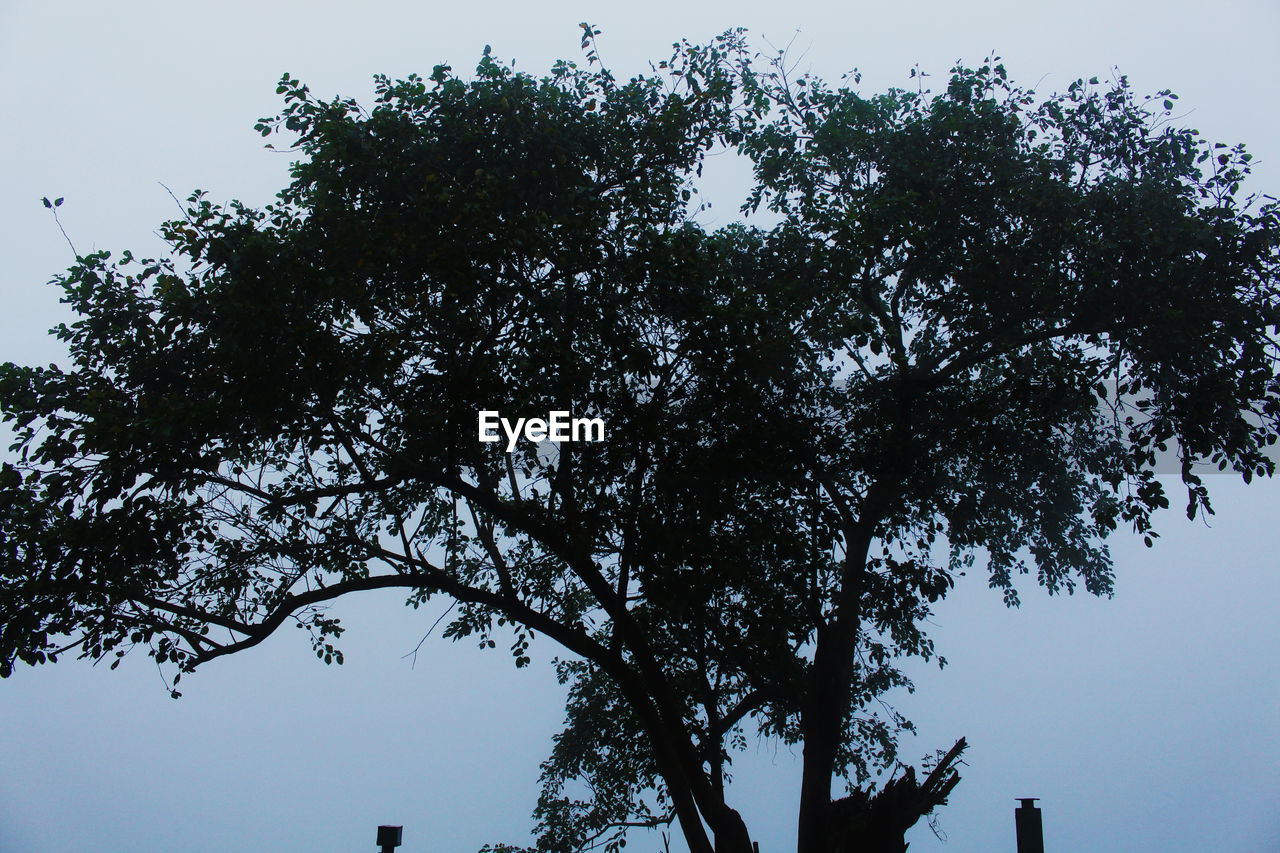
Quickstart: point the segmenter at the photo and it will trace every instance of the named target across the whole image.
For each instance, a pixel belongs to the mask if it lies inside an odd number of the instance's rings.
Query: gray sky
[[[215,198],[263,204],[287,181],[288,156],[265,151],[252,123],[279,108],[274,84],[286,70],[326,97],[337,94],[371,100],[371,74],[427,73],[440,61],[471,68],[485,44],[531,73],[544,73],[556,57],[579,59],[577,22],[588,18],[602,28],[601,54],[620,76],[638,72],[681,37],[702,41],[731,26],[746,26],[759,48],[794,41],[805,66],[831,80],[856,65],[867,92],[902,84],[916,62],[940,83],[954,59],[975,63],[996,50],[1017,82],[1049,91],[1118,66],[1142,92],[1170,88],[1181,94],[1182,122],[1226,143],[1246,142],[1257,158],[1256,188],[1280,193],[1280,127],[1273,89],[1280,77],[1280,14],[1271,2],[1088,2],[1048,7],[1026,2],[908,3],[891,13],[852,3],[786,2],[746,8],[720,0],[623,6],[501,0],[484,4],[340,3],[134,3],[0,4],[0,306],[0,361],[49,362],[59,354],[43,331],[64,318],[48,279],[71,263],[70,250],[38,199],[65,195],[61,218],[76,247],[158,252],[157,225],[177,212],[161,181],[182,198],[198,186]],[[79,662],[19,671],[0,685],[0,850],[15,853],[147,851],[373,850],[377,823],[405,824],[405,852],[470,853],[486,842],[525,842],[539,763],[560,720],[562,698],[546,665],[555,649],[534,647],[542,665],[516,672],[505,653],[428,641],[413,665],[405,658],[440,611],[404,609],[394,593],[341,602],[347,665],[325,668],[295,631],[189,676],[180,702],[169,699],[152,664],[139,654],[114,673]],[[978,575],[964,580],[933,621],[947,669],[920,668],[917,693],[899,703],[921,732],[903,753],[913,760],[964,735],[972,745],[963,781],[940,816],[946,844],[921,825],[910,835],[912,852],[1013,853],[1013,798],[1042,797],[1048,850],[1261,853],[1280,849],[1279,585],[1273,545],[1280,486],[1213,477],[1219,514],[1210,525],[1187,522],[1175,505],[1159,526],[1165,536],[1149,551],[1135,537],[1116,536],[1117,596],[1110,602],[1024,593],[1022,609],[1007,612]],[[738,803],[765,853],[793,849],[798,769],[789,751],[766,743],[739,761]],[[636,835],[631,849],[658,850],[660,840]],[[715,207],[728,220],[734,198]]]

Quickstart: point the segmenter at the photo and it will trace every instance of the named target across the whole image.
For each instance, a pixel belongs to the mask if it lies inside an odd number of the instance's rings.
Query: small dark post
[[[402,826],[395,826],[379,825],[377,832],[377,843],[381,849],[381,853],[394,853],[395,848],[402,844]]]
[[[1044,853],[1043,835],[1041,811],[1035,804],[1038,798],[1020,798],[1020,807],[1015,810],[1015,819],[1017,839],[1017,853]]]

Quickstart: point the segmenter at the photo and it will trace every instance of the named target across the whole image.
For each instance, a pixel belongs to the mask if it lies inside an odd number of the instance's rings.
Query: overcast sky
[[[627,5],[502,1],[485,3],[205,3],[0,3],[0,360],[49,363],[60,355],[44,330],[65,318],[47,279],[71,263],[70,250],[39,198],[65,196],[61,219],[76,247],[160,251],[155,227],[178,212],[161,181],[182,198],[199,186],[219,200],[268,201],[287,179],[288,156],[266,151],[252,123],[278,110],[275,82],[288,71],[320,94],[371,99],[373,73],[428,73],[437,62],[471,68],[485,44],[531,73],[544,73],[556,57],[579,58],[579,20],[601,27],[600,53],[621,77],[641,71],[681,37],[702,41],[729,27],[745,26],[762,49],[792,41],[807,68],[831,79],[856,66],[866,93],[906,83],[915,63],[941,80],[957,58],[976,63],[996,50],[1017,82],[1048,92],[1090,75],[1127,74],[1140,92],[1171,88],[1181,95],[1182,123],[1255,152],[1257,189],[1280,192],[1280,122],[1275,87],[1280,78],[1280,16],[1274,2],[1091,2],[1047,5],[1019,2],[816,3],[655,2]],[[561,695],[546,664],[555,648],[534,647],[540,665],[516,672],[507,655],[429,639],[414,661],[407,658],[440,610],[407,610],[394,593],[343,601],[345,667],[324,667],[294,631],[189,676],[181,701],[170,700],[153,665],[139,654],[113,673],[78,661],[19,671],[0,685],[0,852],[19,853],[178,851],[372,851],[378,823],[404,824],[405,853],[471,853],[487,842],[526,842],[538,768],[561,718]],[[1210,524],[1187,522],[1176,506],[1158,525],[1165,536],[1149,551],[1135,537],[1116,536],[1117,595],[1108,601],[1025,593],[1022,609],[1008,612],[979,576],[966,577],[935,617],[934,635],[950,666],[917,672],[918,692],[899,703],[921,732],[903,751],[912,760],[965,736],[971,745],[961,783],[939,820],[945,843],[922,825],[910,835],[912,852],[1012,853],[1014,797],[1042,797],[1047,850],[1272,853],[1280,849],[1280,628],[1280,584],[1274,547],[1280,483],[1248,486],[1226,476],[1210,478],[1219,514]],[[765,853],[793,850],[798,771],[792,753],[765,742],[741,759],[737,802]],[[660,838],[636,835],[630,849],[660,851]],[[728,197],[715,207],[728,222],[736,200]]]

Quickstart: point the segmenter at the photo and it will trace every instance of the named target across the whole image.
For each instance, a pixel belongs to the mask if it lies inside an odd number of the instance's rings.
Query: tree
[[[594,29],[584,28],[587,68],[563,62],[538,80],[484,57],[469,81],[439,65],[427,79],[377,80],[375,106],[319,99],[286,75],[283,113],[258,125],[263,134],[296,133],[294,181],[261,211],[192,195],[181,219],[163,225],[170,258],[82,255],[59,281],[79,319],[55,331],[70,347],[70,368],[0,367],[0,406],[16,432],[15,459],[0,470],[0,675],[74,651],[101,661],[142,645],[178,680],[201,664],[262,642],[290,621],[308,629],[321,659],[342,662],[330,602],[365,589],[401,588],[415,607],[437,597],[456,602],[446,636],[507,642],[519,667],[536,633],[565,647],[557,672],[569,690],[566,724],[543,768],[537,847],[545,852],[620,846],[627,827],[677,823],[694,853],[750,851],[748,820],[725,797],[731,756],[752,730],[804,747],[798,851],[903,850],[903,831],[946,799],[963,744],[875,788],[876,775],[899,766],[895,737],[908,721],[877,709],[906,656],[935,657],[921,623],[964,570],[980,565],[1011,605],[1026,572],[1049,590],[1110,594],[1112,569],[1104,539],[1123,523],[1151,540],[1153,513],[1169,503],[1155,469],[1158,451],[1177,453],[1190,516],[1212,510],[1196,461],[1268,476],[1280,415],[1276,341],[1279,226],[1276,204],[1240,194],[1250,155],[1168,125],[1173,95],[1136,99],[1123,78],[1044,98],[1010,84],[1000,64],[955,68],[944,92],[894,90],[871,97],[789,73],[783,56],[761,66],[735,31],[705,46],[683,43],[650,74],[623,83],[595,65]],[[700,227],[695,194],[705,156],[724,146],[753,160],[757,184],[744,207],[773,211],[775,226]],[[523,434],[545,436],[564,418],[602,421],[572,441],[482,440],[482,412],[548,421]]]

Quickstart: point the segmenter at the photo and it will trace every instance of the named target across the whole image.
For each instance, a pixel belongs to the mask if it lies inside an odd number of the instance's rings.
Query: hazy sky
[[[440,61],[471,68],[484,46],[536,74],[560,57],[578,59],[579,20],[601,26],[600,53],[621,77],[669,54],[670,43],[745,25],[760,48],[793,42],[805,66],[831,79],[857,66],[866,92],[903,84],[916,63],[940,81],[956,58],[975,63],[996,50],[1017,82],[1047,91],[1118,68],[1142,91],[1174,88],[1187,124],[1218,140],[1247,143],[1257,159],[1256,188],[1280,192],[1280,127],[1274,89],[1280,78],[1280,16],[1273,2],[908,3],[898,6],[846,2],[585,4],[505,1],[480,4],[204,3],[0,3],[0,360],[47,363],[60,357],[44,330],[65,318],[47,279],[70,264],[71,252],[39,198],[65,196],[61,220],[78,249],[161,250],[153,229],[178,211],[160,181],[182,198],[198,186],[219,200],[268,201],[287,179],[288,156],[265,151],[252,123],[278,110],[275,82],[287,70],[325,97],[337,94],[371,100],[371,74],[427,73]],[[372,851],[378,823],[404,824],[405,853],[470,853],[486,842],[527,841],[538,766],[560,721],[562,697],[546,664],[556,649],[534,646],[540,665],[516,672],[507,654],[429,640],[413,665],[407,657],[441,609],[411,611],[385,592],[341,602],[347,665],[325,668],[295,631],[205,668],[183,682],[184,699],[169,699],[151,662],[138,654],[115,672],[74,661],[18,672],[0,685],[0,852],[15,853],[178,851]],[[1280,485],[1212,477],[1219,513],[1211,525],[1187,522],[1176,506],[1158,525],[1165,535],[1151,551],[1133,537],[1116,536],[1117,596],[1109,601],[1051,598],[1027,589],[1021,611],[1006,611],[979,575],[966,578],[936,616],[934,636],[950,667],[918,670],[918,692],[899,703],[921,732],[903,751],[913,760],[964,735],[971,745],[961,783],[939,818],[946,844],[921,825],[911,834],[911,852],[1012,853],[1014,797],[1041,796],[1048,850],[1273,853],[1280,848],[1280,628],[1280,589],[1273,546]],[[792,753],[767,742],[740,760],[738,804],[765,853],[793,849],[798,772]],[[659,838],[636,835],[630,850],[661,850]],[[728,221],[734,199],[715,207]]]

